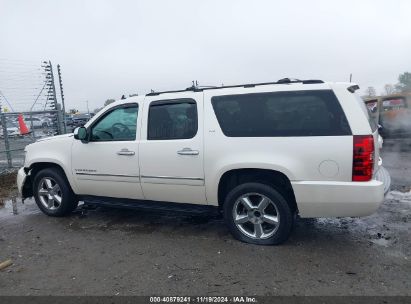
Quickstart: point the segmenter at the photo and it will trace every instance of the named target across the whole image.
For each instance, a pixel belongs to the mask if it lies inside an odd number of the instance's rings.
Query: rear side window
[[[197,109],[196,102],[192,99],[175,99],[171,100],[154,101],[150,104],[148,120],[148,140],[164,140],[187,139],[193,138],[197,134],[198,124]]]
[[[218,96],[212,97],[212,104],[219,123],[224,134],[229,137],[276,137],[299,136],[334,136],[351,135],[351,131],[349,125],[342,109],[334,93],[330,90],[317,90],[313,91],[303,91],[281,92]]]

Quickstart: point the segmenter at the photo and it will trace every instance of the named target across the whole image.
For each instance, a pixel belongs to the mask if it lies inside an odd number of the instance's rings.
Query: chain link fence
[[[16,113],[0,113],[0,175],[14,171],[24,164],[24,150],[25,146],[36,141],[37,139],[62,134],[64,133],[63,111],[59,108],[56,110],[36,111]],[[21,127],[19,123],[19,116],[21,116],[28,130],[28,134],[21,134]]]

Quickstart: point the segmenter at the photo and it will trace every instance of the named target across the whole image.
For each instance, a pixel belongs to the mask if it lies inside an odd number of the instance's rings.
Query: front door
[[[142,135],[139,148],[140,154],[141,183],[146,200],[206,204],[204,177],[203,158],[203,92],[194,93],[189,92],[179,94],[179,98],[175,99],[175,94],[164,94],[153,97],[147,97],[144,104]]]
[[[88,127],[89,141],[85,142],[75,140],[72,147],[72,172],[79,190],[79,194],[120,198],[143,199],[139,175],[138,132],[138,120],[139,107],[137,103],[130,103],[112,107],[105,113]]]

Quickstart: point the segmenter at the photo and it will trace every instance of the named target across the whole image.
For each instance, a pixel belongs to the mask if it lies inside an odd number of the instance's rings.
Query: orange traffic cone
[[[18,117],[18,121],[20,133],[22,135],[28,134],[29,132],[28,128],[25,123],[23,119],[23,118],[22,114],[19,114]]]

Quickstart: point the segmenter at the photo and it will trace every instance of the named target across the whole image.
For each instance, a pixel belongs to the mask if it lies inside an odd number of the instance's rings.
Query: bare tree
[[[376,91],[374,87],[371,86],[366,89],[366,94],[368,97],[372,97],[376,96]]]
[[[386,84],[384,87],[385,95],[389,95],[394,93],[395,91],[395,89],[393,85],[391,84]]]

